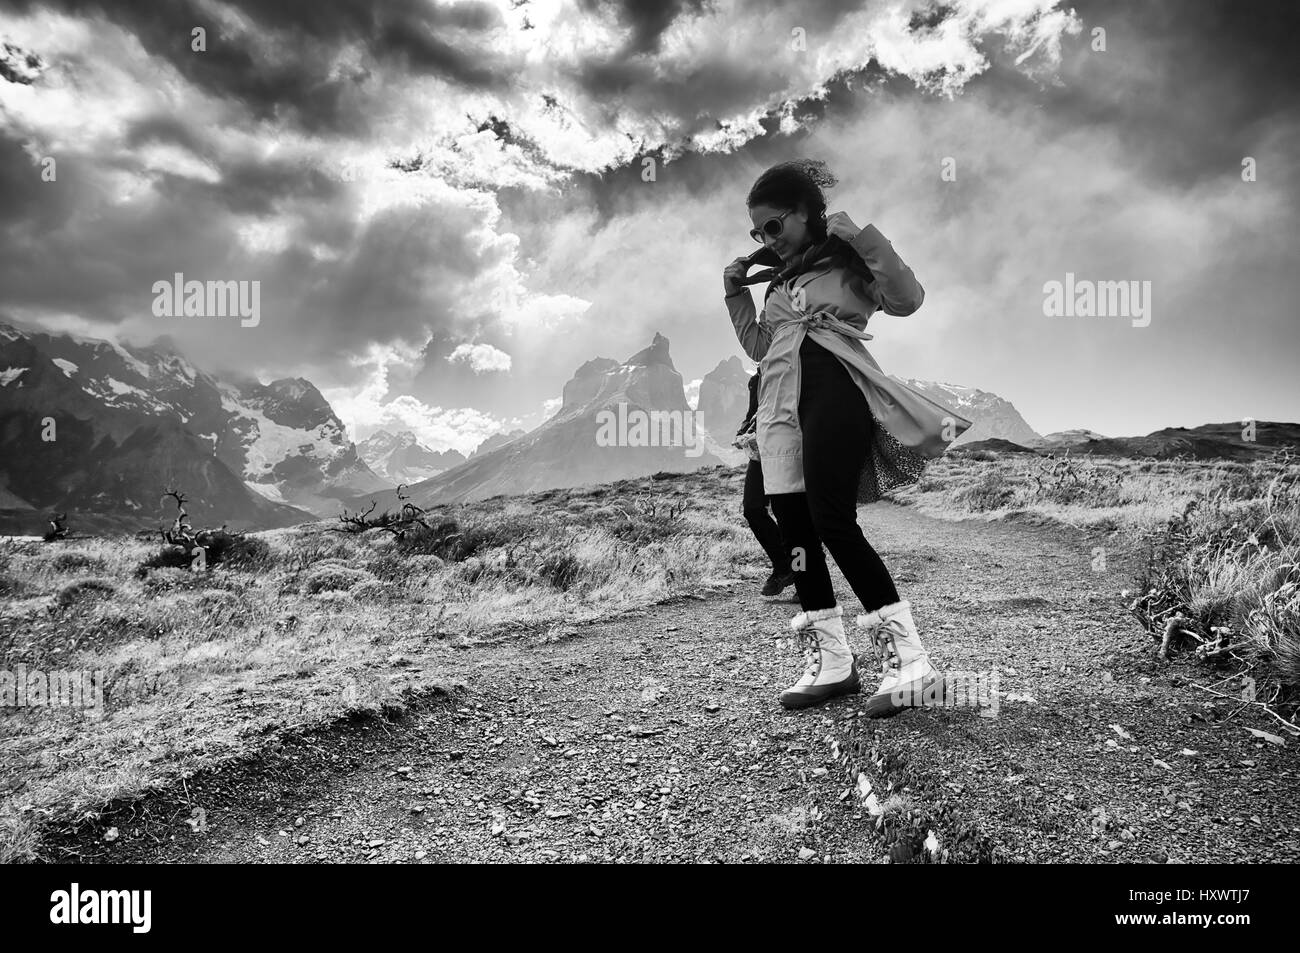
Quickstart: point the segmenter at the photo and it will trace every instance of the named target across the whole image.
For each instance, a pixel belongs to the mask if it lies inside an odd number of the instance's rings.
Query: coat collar
[[[807,276],[804,281],[792,286],[797,287],[828,271],[846,256],[853,258],[857,257],[856,251],[839,237],[829,234],[823,242],[813,244],[792,261],[779,268],[774,267],[753,277],[758,280],[766,280],[770,282],[767,291],[768,296],[774,288],[789,280]]]

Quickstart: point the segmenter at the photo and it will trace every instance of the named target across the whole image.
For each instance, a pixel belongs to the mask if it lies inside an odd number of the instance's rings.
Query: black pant
[[[764,493],[761,463],[755,460],[750,460],[745,477],[742,506],[743,514],[754,535],[770,559],[775,572],[786,573],[790,568],[790,558],[784,545],[777,525],[768,514],[768,498]]]
[[[792,554],[797,590],[803,610],[832,608],[837,602],[822,548],[824,543],[867,613],[900,600],[889,570],[864,536],[855,518],[858,480],[869,450],[873,425],[864,396],[838,358],[808,337],[800,348],[801,379],[798,411],[801,431],[805,493],[778,494],[770,497],[784,543]]]

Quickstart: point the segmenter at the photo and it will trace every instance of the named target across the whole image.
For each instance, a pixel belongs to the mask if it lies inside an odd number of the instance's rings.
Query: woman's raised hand
[[[827,233],[838,237],[847,242],[853,241],[861,230],[845,212],[837,211],[828,216],[826,222]]]
[[[743,256],[737,258],[723,269],[723,279],[725,294],[729,296],[735,293],[745,286],[741,282],[746,276],[751,264],[749,256]]]

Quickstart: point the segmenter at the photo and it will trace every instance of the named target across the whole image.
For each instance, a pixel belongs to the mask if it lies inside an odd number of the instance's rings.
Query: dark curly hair
[[[826,200],[823,190],[834,187],[839,181],[822,160],[801,159],[779,163],[764,171],[754,183],[747,197],[747,207],[763,204],[782,209],[793,209],[802,203],[809,214],[808,229],[815,243],[826,241]]]
[[[766,170],[754,183],[747,198],[747,207],[764,204],[783,209],[793,209],[802,202],[809,214],[808,228],[814,246],[824,246],[824,251],[835,264],[847,268],[868,283],[875,281],[873,273],[856,251],[838,237],[828,235],[825,190],[838,185],[838,180],[822,160],[802,159],[780,163]],[[783,265],[778,256],[768,250],[758,263],[772,265],[774,274],[780,274]],[[777,286],[775,280],[766,287],[765,299],[770,296]]]

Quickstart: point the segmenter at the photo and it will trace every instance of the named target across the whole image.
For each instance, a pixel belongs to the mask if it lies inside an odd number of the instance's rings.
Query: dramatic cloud
[[[1282,94],[1286,30],[1207,2],[1195,17],[1177,3],[1064,5],[1054,0],[865,0],[861,2],[508,0],[469,2],[334,0],[178,0],[174,2],[0,2],[0,313],[45,326],[146,341],[164,332],[203,363],[315,380],[357,432],[392,418],[435,448],[473,446],[495,428],[536,420],[576,366],[598,354],[624,359],[663,330],[686,379],[699,378],[737,347],[718,304],[721,264],[745,249],[744,191],[766,164],[801,153],[825,157],[844,177],[839,201],[862,222],[874,219],[916,265],[930,292],[924,312],[879,334],[903,372],[1007,391],[1036,426],[1114,426],[1129,413],[1169,422],[1171,404],[1092,394],[1085,413],[1077,394],[1170,350],[1205,371],[1195,334],[1218,335],[1207,314],[1286,308],[1290,278],[1277,264],[1290,245],[1263,246],[1264,228],[1284,227],[1293,205],[1295,125]],[[1123,339],[1023,316],[1043,282],[1071,270],[1109,275],[1158,279],[1157,308],[1179,309],[1143,339]],[[262,320],[256,329],[218,318],[155,319],[148,308],[154,281],[186,278],[260,281]],[[1284,330],[1262,317],[1256,371],[1271,369]],[[1236,176],[1242,155],[1258,156],[1264,174],[1249,193]],[[1070,377],[1044,370],[1055,352],[1089,360]],[[1223,259],[1250,273],[1250,287],[1223,284]],[[939,181],[942,157],[957,159],[958,181]],[[1108,29],[1108,51],[1091,50],[1092,28]],[[982,332],[1000,328],[1004,343],[991,351]],[[1175,320],[1198,331],[1165,341]],[[1257,383],[1255,404],[1279,406]]]
[[[463,344],[456,347],[446,360],[453,362],[467,362],[476,374],[510,371],[511,361],[510,355],[488,344]]]

